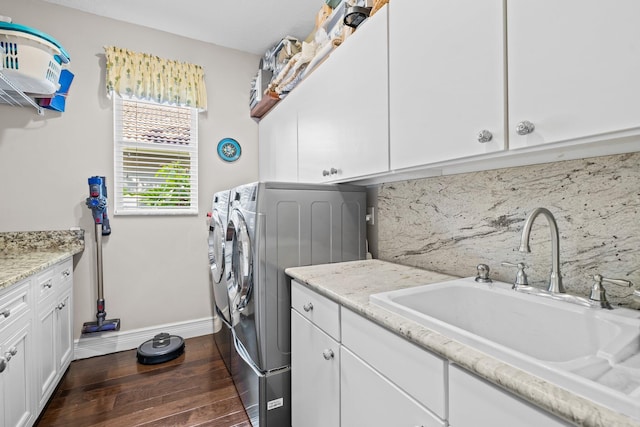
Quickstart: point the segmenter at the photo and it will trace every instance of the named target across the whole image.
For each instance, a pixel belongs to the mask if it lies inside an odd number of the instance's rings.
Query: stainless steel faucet
[[[537,208],[530,213],[525,222],[523,229],[519,251],[524,252],[531,252],[529,243],[531,228],[538,215],[543,215],[547,220],[550,226],[552,250],[552,270],[550,276],[549,284],[547,290],[552,293],[566,293],[562,283],[562,279],[560,271],[559,246],[559,235],[556,221],[552,213],[547,208]]]

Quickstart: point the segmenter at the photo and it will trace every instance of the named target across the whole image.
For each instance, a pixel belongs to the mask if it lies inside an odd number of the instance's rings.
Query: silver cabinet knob
[[[323,170],[322,173],[323,176],[329,176],[330,174],[331,173],[327,170]]]
[[[0,357],[0,373],[1,373],[6,369],[7,363],[7,362],[4,357]]]
[[[51,280],[49,280],[43,284],[42,287],[44,288],[48,288],[48,289],[52,288],[52,284],[53,285]]]
[[[529,134],[533,132],[535,128],[534,124],[530,122],[525,120],[517,124],[516,131],[518,135],[525,135]]]
[[[491,141],[493,136],[491,132],[485,129],[485,130],[480,131],[477,138],[479,143],[486,143]]]
[[[330,360],[334,358],[334,354],[333,350],[329,349],[325,349],[323,352],[323,356],[325,360]]]
[[[65,278],[70,276],[71,274],[70,270],[68,269],[67,269],[62,272],[62,276],[65,277]]]
[[[334,175],[338,173],[338,170],[335,168],[331,168],[330,170],[330,174],[333,175]]]
[[[64,302],[61,302],[61,304],[60,302],[56,308],[59,310],[61,310],[67,305]]]
[[[17,348],[15,347],[11,347],[6,353],[5,351],[4,359],[5,359],[7,363],[11,360],[11,358],[17,354]]]
[[[4,309],[4,310],[0,312],[0,315],[4,317],[4,318],[8,318],[9,317],[11,313],[10,309]]]
[[[303,308],[305,312],[309,312],[313,310],[313,304],[310,302],[303,306]]]

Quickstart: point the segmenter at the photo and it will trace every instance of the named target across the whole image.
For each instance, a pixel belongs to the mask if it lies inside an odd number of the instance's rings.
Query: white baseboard
[[[220,321],[209,316],[208,318],[198,319],[190,321],[167,324],[127,331],[103,332],[82,335],[79,339],[75,340],[74,349],[74,360],[81,359],[113,353],[121,351],[134,349],[144,342],[152,338],[157,334],[163,332],[180,336],[184,338],[190,338],[214,333],[218,329],[217,325]]]

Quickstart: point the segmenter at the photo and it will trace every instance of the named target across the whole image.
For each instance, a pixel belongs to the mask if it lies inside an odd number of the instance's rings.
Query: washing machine
[[[232,355],[232,377],[253,427],[279,427],[291,425],[290,366],[290,333],[291,281],[283,271],[290,267],[365,259],[366,196],[364,187],[341,185],[325,185],[261,182],[239,187],[231,191],[226,245],[225,249],[231,252],[230,264],[227,264],[228,296],[235,351]]]
[[[222,324],[221,329],[214,334],[214,339],[227,369],[231,372],[231,354],[233,350],[233,341],[228,293],[228,283],[225,268],[230,254],[225,250],[226,240],[226,233],[228,218],[230,189],[213,194],[212,209],[209,220],[208,251],[211,282],[213,288],[214,308]]]

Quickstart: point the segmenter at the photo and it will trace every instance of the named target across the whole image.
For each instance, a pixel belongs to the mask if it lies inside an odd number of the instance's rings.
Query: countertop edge
[[[322,267],[318,266],[287,268],[287,275],[314,291],[359,314],[415,344],[449,360],[488,381],[553,414],[575,425],[593,427],[609,427],[613,425],[621,427],[638,427],[640,423],[628,417],[580,396],[547,380],[503,362],[496,358],[445,336],[410,320],[369,303],[368,296],[382,290],[377,290],[366,295],[366,303],[361,294],[357,297],[334,291],[321,283],[329,281],[332,274],[339,278],[339,264],[326,264],[326,274],[316,276]],[[404,274],[422,272],[442,276],[446,275],[378,260],[368,260],[343,263],[347,268],[383,265],[392,266]],[[441,278],[434,281],[409,284],[405,287],[415,286],[446,280]],[[391,287],[387,290],[400,289]]]

